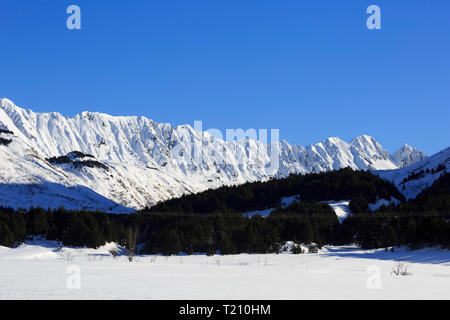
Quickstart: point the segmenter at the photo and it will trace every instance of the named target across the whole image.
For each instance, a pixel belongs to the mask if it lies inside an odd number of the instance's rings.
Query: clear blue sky
[[[154,0],[114,1],[88,0],[0,0],[0,97],[8,97],[19,105],[41,112],[55,111],[70,116],[85,110],[109,113],[115,115],[144,115],[156,121],[193,125],[194,120],[202,120],[204,128],[279,128],[281,137],[292,143],[307,145],[335,135],[347,140],[361,134],[371,134],[391,152],[404,143],[408,143],[430,154],[450,146],[450,0],[334,1],[314,0]],[[79,32],[66,29],[66,7],[71,4],[79,5],[82,12],[82,28]],[[366,28],[366,8],[371,4],[380,5],[382,12],[382,29],[374,32]]]

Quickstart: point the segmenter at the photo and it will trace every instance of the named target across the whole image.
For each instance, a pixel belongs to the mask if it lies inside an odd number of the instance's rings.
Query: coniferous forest
[[[288,178],[221,188],[170,200],[139,212],[127,215],[108,214],[101,212],[69,211],[62,208],[55,210],[32,208],[28,210],[15,210],[0,207],[0,245],[12,247],[34,235],[44,236],[49,240],[56,240],[65,245],[76,246],[98,247],[110,241],[114,241],[127,248],[131,246],[130,234],[135,234],[138,253],[171,255],[183,252],[187,254],[200,253],[214,254],[261,253],[278,252],[285,241],[292,240],[298,243],[315,243],[319,245],[339,245],[355,243],[366,249],[406,245],[413,249],[431,246],[450,248],[450,173],[445,173],[429,188],[424,190],[414,199],[407,201],[394,185],[368,172],[344,169],[337,171],[304,175],[293,175]],[[341,225],[331,207],[322,200],[350,200],[351,215]],[[369,211],[368,204],[382,198],[387,199],[393,197],[401,201],[398,205],[384,206],[373,212]],[[250,218],[243,216],[243,212],[273,208],[268,217],[254,216]],[[300,195],[300,201],[294,201],[288,206],[281,207],[281,198]]]

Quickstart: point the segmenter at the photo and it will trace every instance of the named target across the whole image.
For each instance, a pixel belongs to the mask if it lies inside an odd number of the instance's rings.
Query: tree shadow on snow
[[[84,186],[66,186],[61,184],[48,182],[43,183],[29,184],[0,184],[0,206],[9,207],[16,209],[22,208],[27,209],[31,207],[40,207],[44,209],[50,208],[55,209],[62,207],[68,210],[86,210],[93,211],[97,210],[109,213],[130,213],[136,210],[121,205],[101,195],[89,188]]]
[[[441,264],[450,264],[450,251],[437,248],[427,248],[415,250],[409,250],[404,247],[399,248],[395,247],[392,253],[389,249],[387,252],[383,249],[367,250],[362,250],[364,249],[348,246],[350,247],[327,248],[326,252],[321,253],[321,255],[332,257],[349,258],[372,259],[391,261],[400,261],[414,263]]]

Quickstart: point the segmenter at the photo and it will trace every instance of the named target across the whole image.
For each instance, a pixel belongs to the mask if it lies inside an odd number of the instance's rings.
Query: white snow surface
[[[294,195],[296,196],[284,197],[281,200],[281,205],[283,208],[288,206],[294,202],[295,201],[300,201],[300,196],[298,195]]]
[[[340,223],[342,223],[345,219],[351,215],[351,212],[349,208],[350,201],[348,200],[341,200],[339,201],[331,201],[327,202],[334,211],[338,218]]]
[[[0,203],[14,208],[36,206],[96,209],[112,212],[128,212],[132,209],[140,209],[168,199],[226,185],[233,185],[254,181],[264,181],[272,177],[285,177],[292,173],[320,172],[347,167],[355,169],[395,169],[399,167],[397,158],[390,156],[374,138],[364,135],[356,138],[349,142],[334,137],[306,147],[291,145],[284,141],[268,146],[260,141],[245,139],[229,142],[218,139],[205,132],[198,132],[188,125],[174,127],[169,124],[155,122],[142,116],[115,116],[94,112],[83,112],[70,119],[56,112],[38,113],[18,107],[10,100],[3,98],[0,102],[0,129],[12,131],[13,135],[1,131],[0,137],[13,140],[9,145],[0,145]],[[58,165],[49,163],[46,159],[65,155],[75,150],[94,156],[96,160],[106,165],[110,169],[84,167],[75,169],[72,165]],[[278,169],[274,170],[270,150],[278,150],[280,157]],[[404,150],[402,155],[407,157],[408,150]],[[202,157],[196,157],[200,153],[204,153]],[[412,162],[418,157],[412,156]]]
[[[351,215],[351,212],[349,208],[350,200],[344,200],[336,201],[323,201],[326,203],[333,209],[341,224],[345,219]],[[264,210],[254,211],[243,213],[244,216],[251,217],[258,215],[263,217],[267,217],[276,208],[270,208]],[[281,207],[284,208],[290,205],[294,201],[300,201],[300,196],[292,196],[290,197],[283,197],[281,201]]]
[[[217,256],[196,255],[188,256],[136,256],[131,264],[123,253],[114,259],[109,251],[119,246],[112,243],[98,249],[58,247],[57,243],[46,241],[37,241],[13,249],[0,247],[0,299],[35,299],[39,300],[58,299],[219,299],[336,299],[340,300],[351,299],[450,299],[450,251],[433,248],[411,251],[401,248],[392,252],[383,250],[362,250],[354,246],[325,247],[316,254],[268,254]],[[390,274],[397,261],[405,261],[408,265],[409,276],[397,276]],[[80,288],[76,289],[67,285],[75,275],[73,265],[80,271]],[[380,272],[380,288],[367,287],[375,270]]]
[[[370,211],[374,211],[378,209],[383,206],[388,206],[391,204],[397,205],[401,202],[397,199],[393,197],[392,196],[390,200],[383,199],[379,199],[374,203],[369,204],[369,209]]]
[[[257,216],[268,217],[273,210],[275,210],[275,208],[268,208],[270,209],[259,210],[247,212],[243,213],[242,215],[247,217],[250,218],[254,216]]]
[[[271,212],[275,210],[275,208],[269,208],[267,209],[254,211],[248,212],[243,213],[243,215],[248,217],[250,218],[257,215],[264,217],[268,217],[269,216]],[[288,206],[294,201],[300,201],[300,197],[297,195],[298,196],[283,197],[281,200],[281,207],[284,208]]]

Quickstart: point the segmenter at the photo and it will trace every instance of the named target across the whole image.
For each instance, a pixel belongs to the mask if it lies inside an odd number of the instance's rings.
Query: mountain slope
[[[281,141],[268,146],[260,141],[245,139],[228,142],[214,137],[206,132],[198,132],[188,125],[174,127],[169,124],[157,123],[145,117],[116,117],[96,112],[83,112],[70,119],[58,113],[38,113],[18,107],[9,99],[0,99],[0,139],[0,163],[1,185],[9,185],[10,192],[0,197],[0,202],[14,207],[38,205],[45,207],[51,203],[58,203],[58,197],[49,199],[54,192],[46,187],[54,183],[70,188],[77,196],[73,206],[79,206],[81,202],[86,208],[97,209],[111,208],[110,203],[99,205],[97,201],[92,201],[84,195],[74,191],[78,187],[86,188],[114,203],[113,208],[130,208],[139,209],[167,199],[222,186],[285,177],[292,173],[322,172],[347,167],[355,169],[397,169],[399,164],[373,138],[366,136],[357,137],[349,143],[337,138],[330,138],[314,145],[304,147]],[[77,166],[50,162],[49,158],[65,156],[75,151],[82,152],[95,162],[101,163],[104,167]],[[37,190],[34,197],[25,201],[14,194],[13,185],[37,185],[45,191],[46,197],[41,197]],[[279,154],[279,163],[270,157]]]
[[[434,181],[438,179],[444,172],[450,172],[450,148],[447,148],[434,155],[419,162],[413,164],[407,167],[396,170],[373,171],[382,178],[390,181],[397,185],[398,189],[402,192],[407,199],[415,198],[422,190],[432,185]]]

